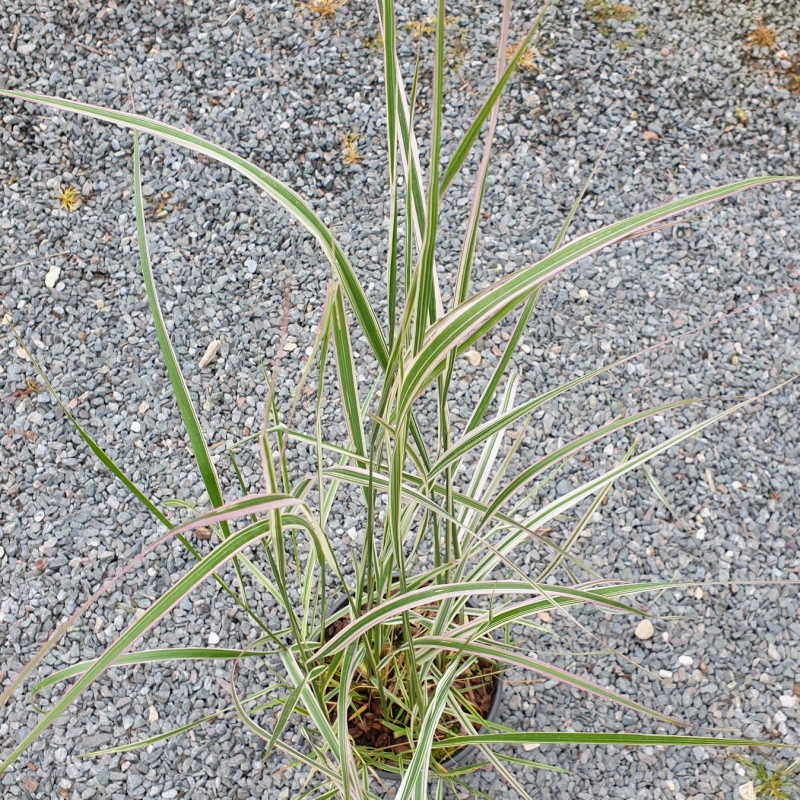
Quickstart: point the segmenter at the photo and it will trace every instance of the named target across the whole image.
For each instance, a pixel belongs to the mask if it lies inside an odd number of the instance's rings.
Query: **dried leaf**
[[[208,345],[204,354],[200,360],[199,363],[200,368],[205,368],[215,360],[219,352],[222,345],[222,341],[214,338]]]

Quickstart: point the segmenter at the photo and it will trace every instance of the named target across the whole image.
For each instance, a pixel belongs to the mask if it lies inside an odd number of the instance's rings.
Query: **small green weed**
[[[361,40],[365,47],[371,50],[382,50],[383,46],[383,38],[379,30],[373,35]]]
[[[756,798],[764,798],[764,800],[797,800],[800,796],[800,759],[795,760],[787,765],[772,769],[764,762],[752,761],[736,754],[735,760],[747,769],[751,776]]]

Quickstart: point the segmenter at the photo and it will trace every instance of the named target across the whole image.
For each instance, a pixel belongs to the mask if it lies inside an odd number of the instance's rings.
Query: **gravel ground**
[[[800,93],[800,1],[633,0],[635,19],[608,22],[571,0],[549,12],[535,68],[515,80],[503,105],[476,281],[478,286],[543,254],[600,150],[609,148],[572,231],[582,232],[672,196],[753,174],[800,172]],[[338,236],[374,302],[381,302],[385,210],[382,97],[373,6],[352,1],[325,19],[298,4],[190,2],[104,3],[12,0],[0,9],[2,84],[138,110],[205,135],[254,159],[309,198]],[[731,398],[758,392],[799,370],[797,191],[778,186],[747,194],[673,227],[581,263],[546,289],[520,362],[522,396],[623,354],[676,336],[731,310],[738,312],[583,389],[537,415],[519,461],[623,409],[688,395],[707,402],[641,431],[640,447]],[[119,129],[5,100],[0,101],[0,177],[2,181],[0,303],[79,418],[153,497],[203,501],[158,356],[137,272],[130,187],[130,138]],[[329,274],[310,239],[231,170],[147,139],[144,166],[154,260],[172,333],[212,443],[230,443],[258,428],[263,390],[258,368],[275,353],[284,296],[291,298],[288,339],[301,353],[312,337]],[[581,544],[580,555],[609,577],[673,577],[722,582],[798,578],[800,445],[794,384],[654,463],[650,471],[620,481]],[[581,614],[591,633],[553,621],[554,636],[531,636],[529,647],[706,729],[721,725],[746,735],[800,742],[800,629],[795,588],[740,585],[678,591],[652,601],[653,639],[639,641],[630,617]],[[6,327],[0,340],[1,680],[15,673],[47,632],[141,541],[156,535],[155,524],[95,463],[48,394],[24,391],[35,374]],[[299,793],[300,777],[262,762],[260,743],[228,719],[148,750],[84,761],[78,753],[166,728],[225,703],[227,670],[202,666],[124,670],[103,681],[2,779],[4,796],[43,798],[273,798]],[[531,756],[571,770],[564,776],[518,768],[517,776],[536,798],[729,798],[746,779],[724,752],[542,748]],[[497,34],[498,4],[477,3],[452,7],[447,56],[453,66],[445,132],[453,141],[485,92]],[[187,563],[177,548],[146,565],[99,604],[47,663],[57,667],[101,647]],[[533,728],[619,729],[650,724],[547,684],[513,682],[503,721]],[[243,642],[251,630],[208,588],[181,604],[148,643]],[[555,492],[622,455],[629,441],[622,436],[557,478]],[[482,365],[463,364],[456,381],[467,405],[502,339],[503,330],[482,343]],[[444,240],[455,242],[466,212],[464,186],[455,186],[443,217]],[[35,718],[24,700],[0,718],[0,740],[13,741]],[[778,34],[775,48],[745,45],[759,13]],[[72,184],[87,198],[73,213],[59,208],[55,194]],[[404,62],[431,43],[403,29]],[[361,162],[344,164],[341,140],[357,134]],[[197,362],[212,338],[223,342],[218,359],[202,370]],[[517,796],[490,775],[477,784],[497,798]],[[355,512],[346,506],[336,516],[336,534],[359,524]],[[430,74],[422,69],[420,125],[427,124]],[[532,549],[519,557],[533,570],[541,554]],[[517,33],[534,12],[527,7],[513,21]],[[280,399],[289,401],[291,374],[280,381]],[[455,248],[441,247],[440,264],[451,264]],[[361,342],[360,374],[373,372]],[[417,7],[404,20],[424,19],[429,10]],[[779,765],[787,750],[765,756]]]

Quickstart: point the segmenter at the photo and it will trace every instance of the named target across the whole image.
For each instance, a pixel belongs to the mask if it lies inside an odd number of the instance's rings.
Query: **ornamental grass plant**
[[[616,417],[513,470],[523,435],[507,436],[546,404],[642,355],[624,356],[532,397],[518,398],[519,377],[512,366],[543,285],[585,257],[661,228],[699,207],[798,176],[757,176],[683,197],[572,239],[568,233],[583,196],[575,198],[547,256],[475,292],[472,278],[501,95],[533,43],[545,9],[512,48],[510,0],[503,0],[494,84],[459,141],[443,143],[446,5],[436,4],[428,139],[422,147],[415,136],[421,67],[399,63],[394,1],[378,0],[385,91],[388,221],[376,215],[375,226],[389,230],[385,248],[386,307],[373,308],[356,270],[335,237],[304,199],[259,166],[206,139],[133,113],[18,90],[0,90],[3,96],[113,123],[132,132],[132,179],[139,264],[160,353],[210,507],[181,524],[141,490],[63,403],[41,369],[41,378],[94,455],[152,516],[160,532],[63,622],[1,694],[7,703],[96,600],[153,555],[179,542],[194,564],[127,626],[100,656],[47,675],[29,688],[34,697],[53,692],[36,725],[9,748],[0,767],[4,772],[108,670],[155,662],[213,658],[230,662],[230,709],[248,729],[309,774],[309,797],[373,798],[387,791],[400,799],[443,795],[448,786],[464,786],[470,771],[489,764],[520,796],[528,796],[508,766],[524,762],[497,745],[569,744],[726,746],[767,744],[742,738],[693,734],[686,723],[607,686],[553,665],[516,646],[515,630],[536,624],[543,614],[567,618],[580,605],[642,618],[641,598],[688,584],[683,580],[623,582],[591,578],[575,549],[580,535],[615,481],[789,382],[737,401],[643,450],[632,446],[619,462],[547,502],[534,499],[559,468],[610,436],[698,401],[689,397]],[[315,423],[302,430],[275,400],[276,372],[268,375],[262,428],[222,460],[212,452],[169,334],[150,257],[141,168],[140,137],[157,137],[229,166],[246,177],[313,235],[332,273],[313,344],[305,356],[288,361],[296,371],[294,406],[307,388],[316,396]],[[585,694],[587,703],[609,702],[652,719],[664,733],[541,730],[509,728],[487,715],[509,667],[557,681]],[[242,649],[203,647],[140,649],[139,642],[202,582],[215,581],[221,598],[259,631]],[[456,360],[502,323],[515,320],[504,348],[487,372],[477,403],[466,410],[453,380]],[[441,263],[440,215],[449,190],[481,147],[457,263]],[[357,498],[365,525],[350,547],[337,540],[329,521],[344,497]],[[274,665],[269,684],[247,694],[237,688],[238,671],[256,660]],[[98,754],[141,748],[186,731],[208,719],[175,720],[175,729],[138,742],[111,743]],[[348,433],[346,440],[330,440],[322,430],[323,405],[332,401],[341,409]],[[261,466],[260,486],[249,485],[237,467],[236,451],[255,447]],[[354,358],[354,330],[378,367],[377,379],[364,384]],[[521,567],[516,553],[534,543],[546,554],[534,573]],[[552,537],[549,525],[575,509],[579,520],[565,537]],[[224,493],[220,471],[229,469],[241,488],[237,498]],[[285,731],[300,724],[305,743],[288,742]],[[190,535],[201,528],[213,533],[203,547]]]

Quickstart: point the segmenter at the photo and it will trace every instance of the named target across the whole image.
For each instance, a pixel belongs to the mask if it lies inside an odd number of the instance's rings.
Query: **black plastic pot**
[[[473,746],[465,746],[460,749],[444,762],[442,762],[442,766],[446,771],[452,769],[462,766],[477,757],[479,751],[477,747]],[[497,674],[495,678],[495,685],[491,703],[486,718],[487,723],[496,721],[499,714],[505,688],[505,682],[502,674]],[[478,729],[479,734],[483,729]]]
[[[459,749],[451,756],[440,764],[446,772],[463,766],[476,758],[479,751],[477,747],[468,745]],[[492,700],[486,718],[487,723],[496,721],[499,715],[505,688],[505,683],[502,673],[496,675]],[[380,779],[396,782],[401,781],[401,775],[380,769],[375,769]],[[341,597],[333,606],[333,613],[338,612],[347,605],[347,598]],[[479,728],[478,733],[483,729]]]

